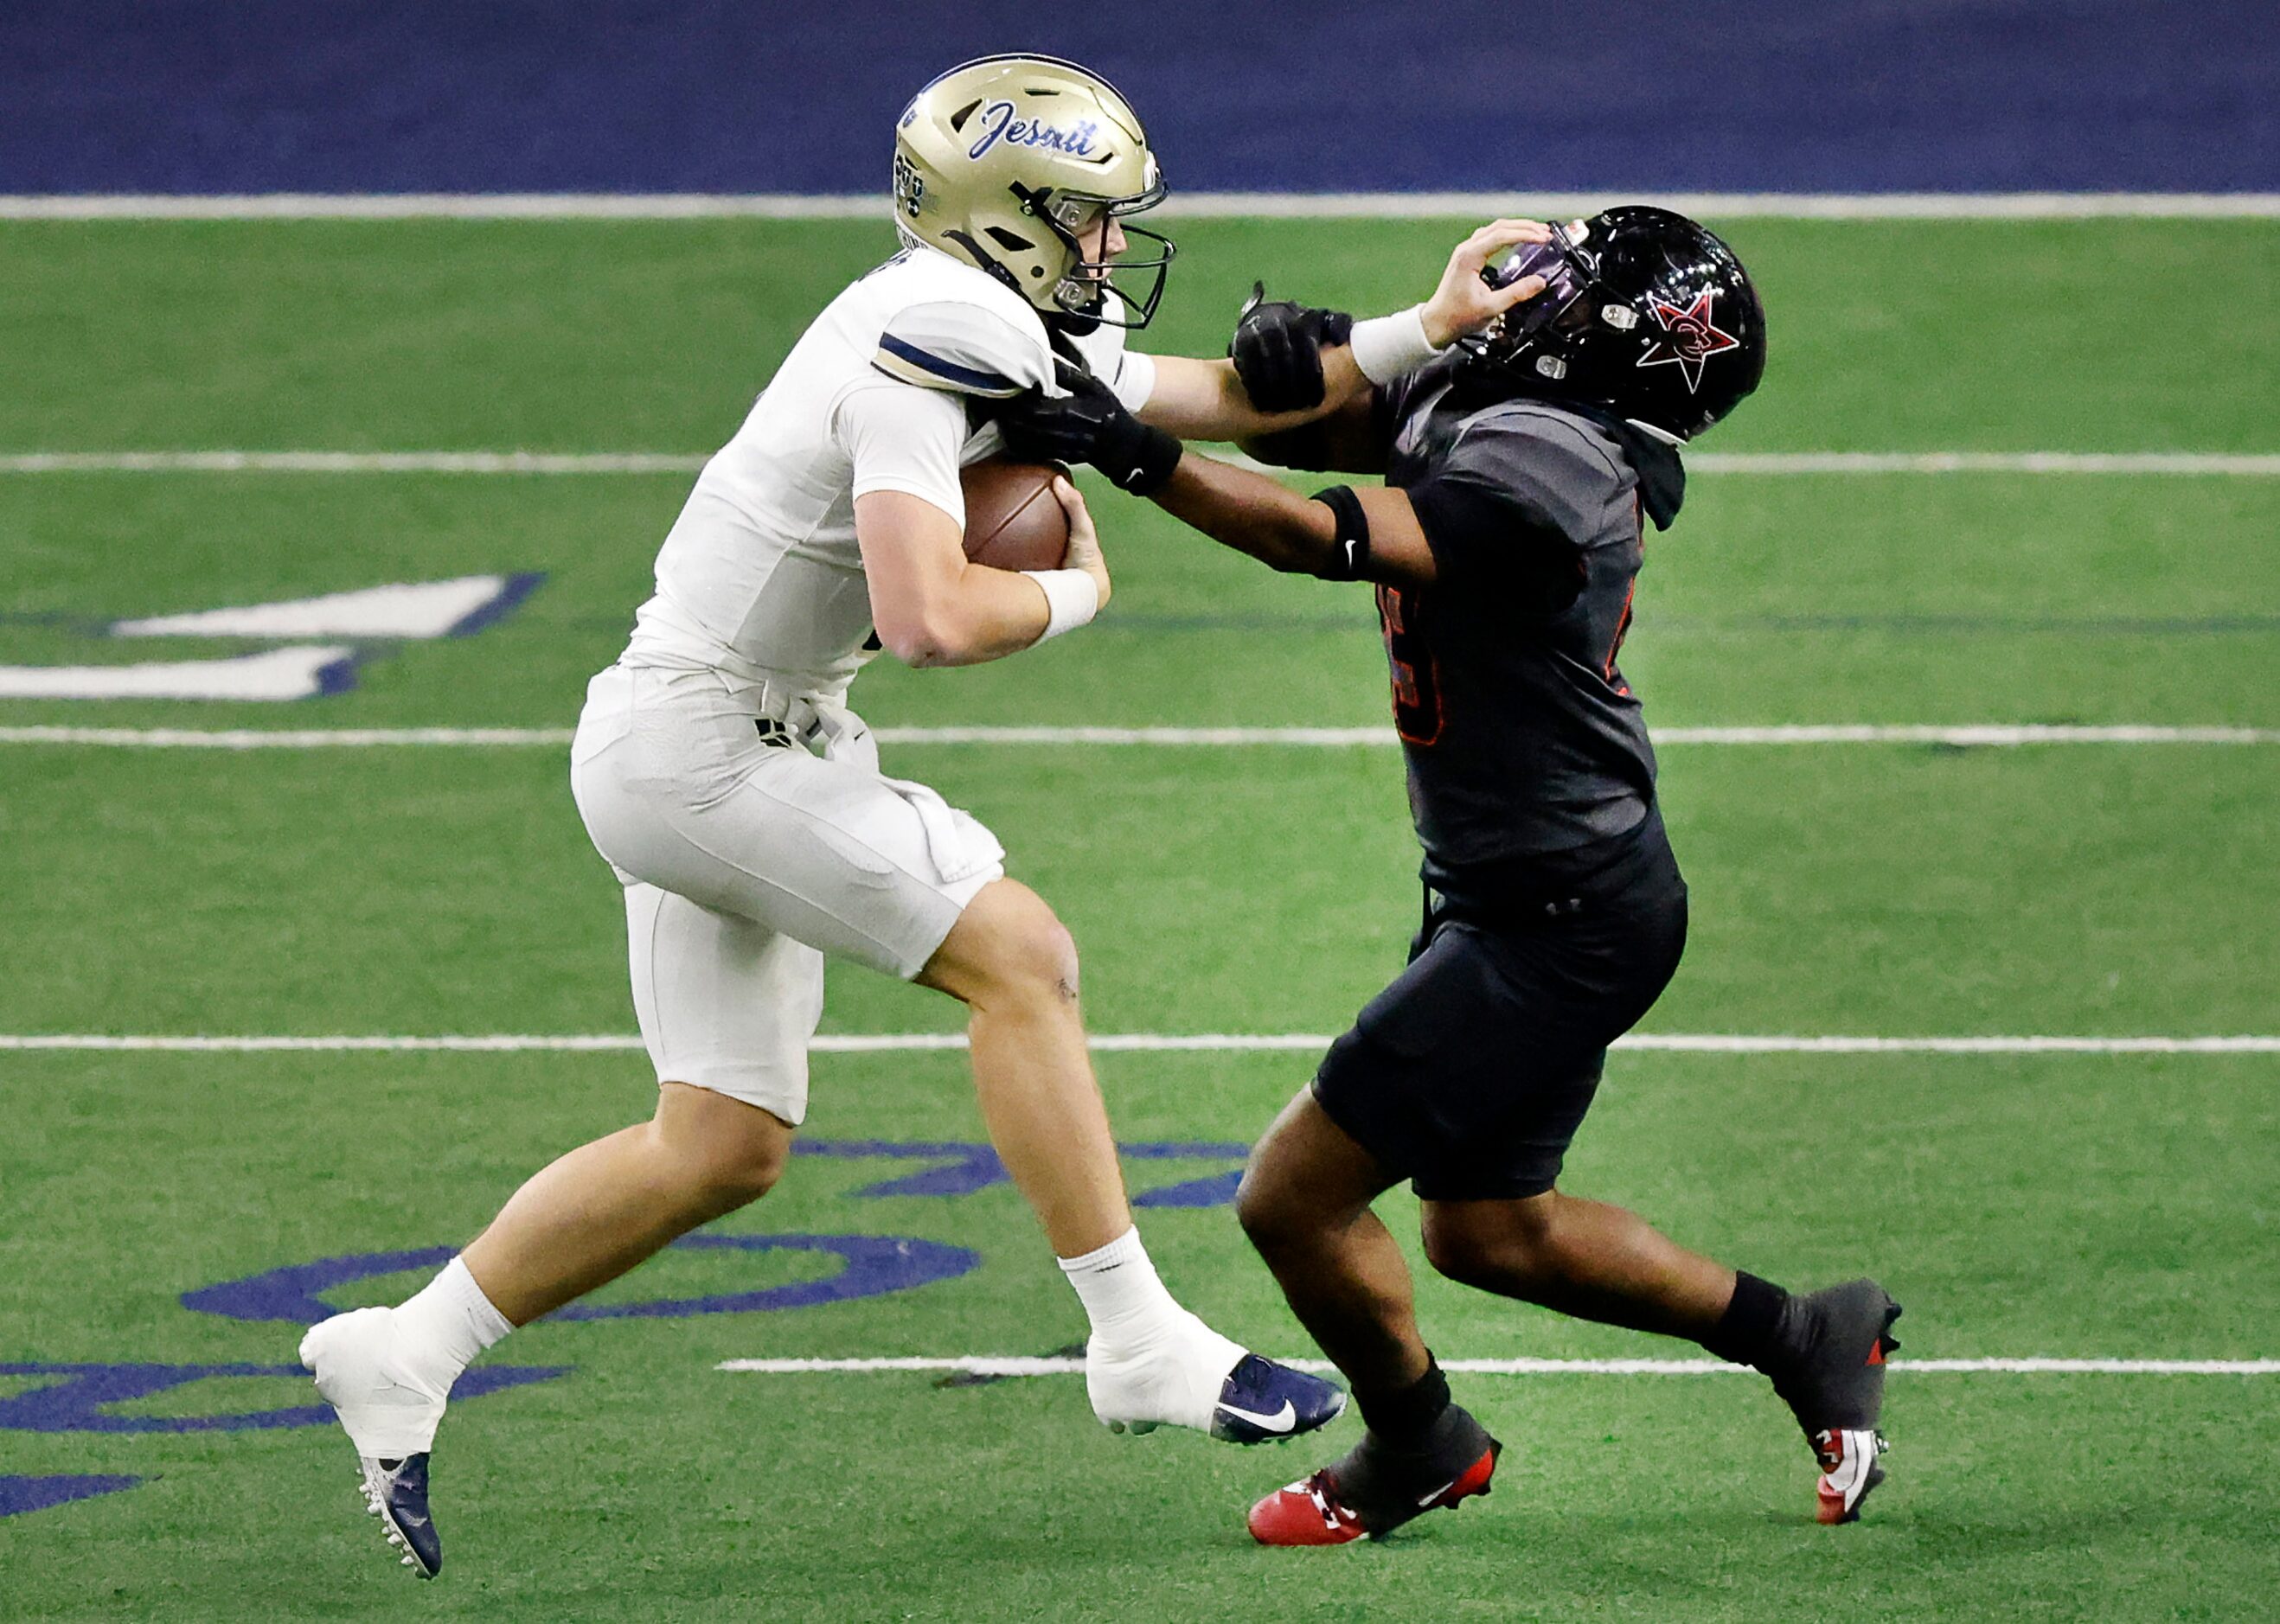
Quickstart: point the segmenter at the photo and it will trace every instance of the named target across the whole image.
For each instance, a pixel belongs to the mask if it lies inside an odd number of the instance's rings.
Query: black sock
[[[1368,1429],[1390,1447],[1406,1450],[1422,1448],[1438,1419],[1450,1408],[1451,1394],[1444,1374],[1429,1352],[1428,1370],[1414,1382],[1406,1388],[1369,1391],[1357,1384],[1353,1394]]]
[[[1784,1323],[1791,1297],[1784,1289],[1745,1272],[1737,1272],[1733,1297],[1715,1328],[1699,1340],[1704,1349],[1727,1361],[1765,1368],[1780,1362],[1785,1351]]]

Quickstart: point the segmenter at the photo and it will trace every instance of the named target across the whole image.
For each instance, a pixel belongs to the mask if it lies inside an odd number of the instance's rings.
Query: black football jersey
[[[1645,545],[1638,461],[1657,459],[1657,520],[1675,511],[1671,481],[1683,477],[1672,453],[1614,425],[1541,400],[1470,401],[1450,383],[1454,359],[1444,357],[1388,385],[1377,403],[1391,436],[1387,482],[1409,493],[1436,561],[1437,582],[1423,589],[1378,589],[1378,605],[1427,882],[1460,891],[1467,879],[1564,878],[1573,861],[1640,825],[1653,804],[1656,764],[1637,699],[1619,666]]]

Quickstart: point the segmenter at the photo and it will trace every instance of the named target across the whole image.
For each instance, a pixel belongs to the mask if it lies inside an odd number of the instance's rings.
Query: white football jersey
[[[898,489],[920,496],[964,522],[959,468],[995,453],[1001,443],[995,426],[974,428],[967,409],[973,398],[1005,398],[1052,380],[1053,358],[1043,319],[1025,300],[979,269],[928,247],[908,249],[845,289],[811,324],[757,400],[736,435],[707,463],[656,560],[656,594],[640,609],[625,664],[718,670],[740,681],[779,683],[797,696],[837,698],[875,650],[871,604],[855,533],[853,497],[870,489]],[[1155,372],[1150,358],[1125,351],[1122,328],[1105,326],[1075,342],[1091,370],[1136,411],[1152,391]]]

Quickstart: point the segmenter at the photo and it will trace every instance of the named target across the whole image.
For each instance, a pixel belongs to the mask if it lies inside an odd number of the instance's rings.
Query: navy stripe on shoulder
[[[1018,392],[1021,386],[1001,373],[962,366],[935,355],[890,334],[882,334],[880,347],[904,361],[949,382],[980,390]]]

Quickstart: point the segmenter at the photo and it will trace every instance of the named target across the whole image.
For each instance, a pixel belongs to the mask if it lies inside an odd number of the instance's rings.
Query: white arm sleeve
[[[833,438],[853,465],[852,494],[857,496],[878,490],[896,490],[916,496],[947,512],[962,528],[965,520],[959,460],[968,431],[964,407],[959,396],[881,379],[859,383],[843,396],[833,416]]]
[[[1152,395],[1157,379],[1155,358],[1144,353],[1125,350],[1121,353],[1115,375],[1110,380],[1112,389],[1123,406],[1134,413],[1140,412]]]
[[[1155,358],[1127,349],[1125,329],[1105,324],[1090,333],[1074,338],[1073,344],[1094,376],[1107,384],[1126,410],[1137,413],[1152,396],[1159,377]]]

